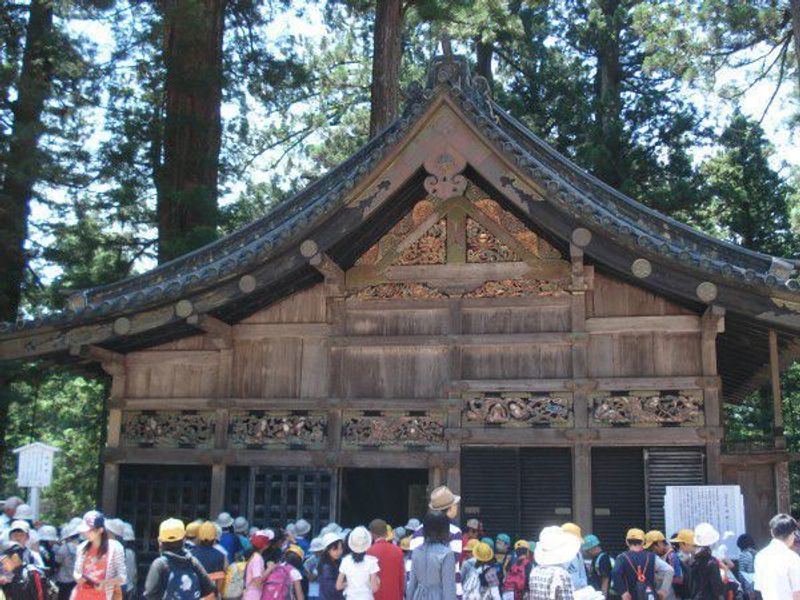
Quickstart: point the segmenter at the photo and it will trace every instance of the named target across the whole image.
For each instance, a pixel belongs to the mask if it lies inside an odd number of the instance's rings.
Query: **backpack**
[[[484,589],[482,589],[480,576],[484,567],[476,567],[468,573],[466,580],[463,582],[462,591],[462,596],[463,600],[485,600],[491,597],[491,591],[488,586]]]
[[[525,558],[514,562],[506,574],[503,585],[503,591],[513,592],[515,599],[519,600],[528,586],[527,570],[531,559]]]
[[[222,598],[225,600],[239,600],[243,595],[245,587],[245,573],[248,562],[243,561],[232,563],[228,568],[225,577]]]
[[[196,600],[201,598],[201,589],[200,578],[192,561],[172,561],[168,563],[169,567],[169,573],[163,596],[163,600]]]
[[[261,600],[287,600],[290,596],[291,580],[291,571],[293,567],[286,563],[278,563],[268,576],[264,583]]]
[[[646,581],[646,573],[649,563],[651,555],[648,552],[644,568],[634,565],[627,553],[622,554],[635,572],[636,578],[635,588],[632,594],[633,600],[656,600],[656,594],[652,586]]]

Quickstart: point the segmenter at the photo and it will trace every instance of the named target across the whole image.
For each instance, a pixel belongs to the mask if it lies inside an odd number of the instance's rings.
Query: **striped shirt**
[[[458,600],[461,600],[463,591],[461,574],[459,566],[463,542],[462,533],[459,527],[451,522],[450,526],[449,545],[451,550],[455,555],[455,570],[456,592]],[[410,543],[410,551],[420,547],[424,542],[424,526],[420,526],[413,534]]]

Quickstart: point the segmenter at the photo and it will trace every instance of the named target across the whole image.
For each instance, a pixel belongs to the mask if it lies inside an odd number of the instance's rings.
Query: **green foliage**
[[[708,228],[718,226],[723,236],[750,249],[781,256],[793,256],[798,250],[798,236],[792,231],[789,212],[790,200],[797,192],[770,167],[768,160],[772,150],[760,126],[737,112],[720,138],[721,151],[703,164],[702,172],[709,198],[707,209]]]
[[[60,452],[56,455],[53,484],[42,492],[42,511],[44,519],[58,524],[97,506],[98,499],[100,454],[104,437],[103,409],[105,392],[103,382],[60,372],[42,372],[33,365],[27,365],[25,377],[11,387],[14,397],[8,419],[6,441],[10,449],[35,441],[41,441],[59,448]],[[3,469],[4,495],[15,493],[16,463],[14,456],[7,453],[4,459]]]

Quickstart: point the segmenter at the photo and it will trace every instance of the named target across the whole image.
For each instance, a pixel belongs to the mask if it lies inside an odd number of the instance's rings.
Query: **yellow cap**
[[[474,546],[473,551],[473,555],[475,559],[479,562],[486,562],[491,561],[494,557],[494,551],[487,543],[479,542]]]
[[[171,518],[164,521],[160,524],[158,540],[160,542],[176,542],[184,539],[186,535],[186,529],[184,523],[178,519]]]
[[[632,528],[627,531],[625,539],[627,540],[631,540],[643,542],[645,541],[645,534],[643,530],[636,528]]]
[[[645,538],[644,547],[649,548],[655,543],[663,541],[666,541],[665,535],[661,531],[655,530],[651,530],[646,533]]]
[[[200,521],[194,521],[186,525],[185,532],[186,537],[190,539],[194,539],[198,536],[200,525],[204,522]]]
[[[675,537],[670,540],[672,542],[682,543],[687,544],[694,545],[694,534],[693,530],[689,529],[680,529],[675,536]]]
[[[215,524],[209,521],[205,521],[199,528],[197,535],[197,539],[201,541],[215,541],[217,532]]]
[[[412,535],[411,537],[410,535],[405,537],[400,540],[400,546],[401,550],[406,551],[410,551],[410,544]]]
[[[291,552],[294,553],[302,559],[303,557],[304,559],[304,553],[303,549],[299,546],[295,544],[291,544],[287,549],[287,552]]]
[[[524,540],[518,540],[514,545],[514,549],[517,550],[521,548],[526,548],[524,549],[530,550],[530,545],[528,541]]]
[[[576,537],[583,542],[582,532],[580,527],[574,523],[569,522],[565,523],[561,526],[562,531],[571,534]]]
[[[385,539],[390,542],[394,540],[394,531],[390,524],[389,526],[387,523],[387,531]]]
[[[472,552],[477,544],[481,541],[476,538],[472,538],[467,541],[467,542],[465,546],[465,550],[469,552]]]

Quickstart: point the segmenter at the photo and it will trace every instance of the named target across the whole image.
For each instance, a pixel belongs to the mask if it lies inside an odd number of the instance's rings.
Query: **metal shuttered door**
[[[572,471],[571,450],[567,448],[521,448],[520,452],[521,490],[521,534],[527,539],[536,541],[542,528],[548,525],[559,525],[572,519]]]
[[[592,448],[592,496],[594,533],[599,537],[606,550],[615,553],[621,552],[625,547],[625,533],[630,527],[646,528],[644,457],[642,448]]]
[[[664,531],[664,518],[663,503],[666,485],[704,485],[706,481],[705,462],[704,450],[696,448],[649,448],[644,450],[648,517],[649,528]],[[668,536],[672,536],[675,532],[663,532]]]
[[[462,452],[461,472],[463,519],[478,518],[483,522],[485,530],[492,535],[505,532],[513,536],[519,531],[519,454],[517,448],[465,448]]]
[[[508,533],[513,538],[524,536],[528,539],[537,539],[540,531],[545,525],[562,523],[571,519],[572,511],[572,489],[571,450],[566,448],[464,448],[462,455],[461,471],[462,475],[463,518],[477,517],[481,519],[487,532],[494,536],[499,533]]]

